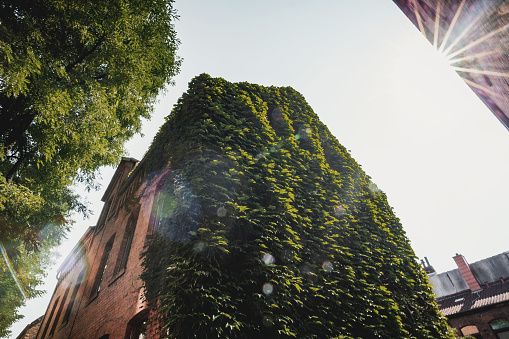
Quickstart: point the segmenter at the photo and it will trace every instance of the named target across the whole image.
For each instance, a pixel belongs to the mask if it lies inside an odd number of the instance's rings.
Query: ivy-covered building
[[[264,87],[247,83],[233,83],[203,74],[191,80],[188,90],[177,103],[141,163],[128,158],[122,161],[103,198],[105,204],[97,225],[89,230],[61,268],[59,282],[36,338],[158,338],[276,338],[280,337],[319,338],[451,338],[445,319],[440,314],[425,272],[418,263],[399,221],[388,204],[387,199],[323,124],[298,92],[288,87]]]

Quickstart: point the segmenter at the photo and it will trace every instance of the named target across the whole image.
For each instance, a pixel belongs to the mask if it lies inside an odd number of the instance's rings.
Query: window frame
[[[62,326],[63,326],[68,323],[72,311],[79,289],[81,286],[86,269],[87,268],[83,268],[79,275],[73,288],[73,291],[71,295],[71,298],[68,304],[62,320]]]
[[[509,333],[509,320],[504,318],[498,318],[490,321],[488,323],[491,329],[497,336],[497,338],[500,338],[498,334],[504,333]],[[505,321],[506,325],[504,327],[494,328],[493,323],[497,322],[498,321]]]
[[[125,230],[124,235],[118,257],[115,269],[115,275],[122,271],[126,269],[129,258],[131,251],[136,229],[137,224],[139,219],[140,207],[138,206],[131,214],[128,219]]]
[[[53,316],[57,306],[58,306],[60,299],[60,295],[54,302],[48,319],[43,330],[41,338],[45,338],[46,333],[52,320],[53,320]]]
[[[97,269],[96,274],[93,285],[92,285],[90,297],[90,301],[94,300],[99,294],[102,284],[106,275],[106,271],[108,266],[109,259],[110,259],[113,246],[115,237],[115,234],[113,234],[108,241],[105,246],[102,254],[100,264]]]

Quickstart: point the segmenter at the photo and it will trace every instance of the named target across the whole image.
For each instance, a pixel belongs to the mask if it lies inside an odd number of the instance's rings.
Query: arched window
[[[489,322],[489,323],[492,329],[496,334],[497,338],[504,339],[509,339],[509,321],[505,319],[498,319],[494,320]]]
[[[137,314],[128,322],[127,327],[125,339],[146,339],[147,322],[149,313],[148,309],[144,309]]]
[[[469,325],[461,328],[461,334],[464,336],[469,335],[475,338],[482,338],[479,333],[479,332],[478,328],[474,325]]]
[[[131,214],[127,222],[125,231],[115,269],[115,273],[119,272],[126,268],[130,252],[138,219],[139,215],[140,207],[139,209],[139,205]]]
[[[90,298],[93,299],[97,296],[101,288],[101,284],[104,278],[109,259],[113,245],[115,234],[109,240],[104,249],[103,253],[98,269],[91,292]]]
[[[83,268],[83,269],[80,273],[76,282],[73,288],[73,291],[71,296],[71,300],[70,300],[63,318],[62,323],[67,323],[69,319],[72,310],[77,294],[82,282],[84,274],[85,274],[86,268]]]

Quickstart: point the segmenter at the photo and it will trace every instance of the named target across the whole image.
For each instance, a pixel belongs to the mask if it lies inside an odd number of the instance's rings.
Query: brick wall
[[[25,329],[18,335],[17,339],[34,339],[36,336],[40,326],[43,317],[42,316],[37,319],[25,327]]]
[[[498,338],[494,331],[491,328],[489,324],[490,321],[498,319],[504,319],[509,320],[509,303],[506,302],[485,310],[476,310],[476,312],[471,314],[460,314],[453,317],[448,317],[448,323],[453,327],[459,330],[465,326],[471,325],[475,325],[478,329],[483,339],[496,339]]]
[[[106,192],[104,210],[97,226],[90,231],[82,246],[73,252],[60,269],[59,281],[38,333],[37,339],[55,338],[92,339],[108,334],[110,339],[124,339],[140,316],[145,316],[147,305],[140,300],[143,294],[142,282],[139,278],[142,271],[140,256],[143,250],[149,229],[149,223],[153,197],[145,191],[144,197],[135,204],[126,204],[129,197],[137,194],[124,185],[134,164],[130,158],[121,162]],[[127,244],[126,228],[131,221],[136,224],[126,265],[122,268],[122,257]],[[111,249],[105,270],[105,251],[110,244]],[[65,314],[75,294],[74,302],[65,322]],[[83,280],[81,284],[77,284],[81,273]],[[104,275],[100,284],[98,282],[103,271]]]

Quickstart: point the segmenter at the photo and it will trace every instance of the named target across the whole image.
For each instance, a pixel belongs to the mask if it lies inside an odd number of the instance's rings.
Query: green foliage
[[[69,216],[72,211],[86,213],[86,208],[69,188],[73,183],[81,182],[91,189],[94,185],[95,173],[100,166],[117,164],[124,151],[123,143],[141,129],[141,118],[149,118],[157,94],[168,84],[179,69],[180,61],[175,54],[179,42],[174,32],[173,21],[176,17],[171,0],[34,0],[0,0],[0,226],[0,240],[14,249],[24,245],[24,251],[13,251],[14,261],[18,253],[32,253],[41,246],[41,239],[46,239],[46,246],[57,245],[70,226]],[[1,319],[0,329],[13,321]]]
[[[299,93],[290,88],[263,87],[246,83],[235,84],[203,74],[193,80],[159,132],[142,165],[152,187],[157,187],[159,230],[144,253],[144,280],[149,300],[160,299],[159,315],[168,338],[261,338],[452,338],[445,321],[439,312],[425,274],[418,264],[400,223],[389,206],[385,194],[378,189],[321,122]]]
[[[11,259],[12,268],[15,274],[28,298],[35,298],[45,293],[36,287],[41,284],[45,276],[45,271],[51,263],[52,257],[50,251],[51,245],[45,242],[41,242],[39,251],[28,253],[23,245],[13,246],[6,246],[6,250],[8,255]],[[17,309],[25,304],[25,300],[15,282],[4,258],[0,255],[0,303],[3,307],[0,307],[0,337],[8,337],[12,332],[8,329],[10,324],[23,317],[18,313]]]

